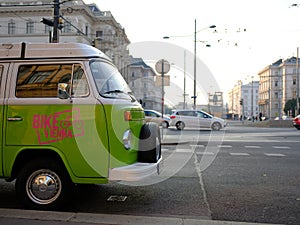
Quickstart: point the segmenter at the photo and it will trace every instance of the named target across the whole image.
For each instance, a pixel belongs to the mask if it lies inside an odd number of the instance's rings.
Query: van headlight
[[[132,146],[132,135],[131,130],[126,130],[123,135],[123,144],[124,146],[127,150],[131,148]]]

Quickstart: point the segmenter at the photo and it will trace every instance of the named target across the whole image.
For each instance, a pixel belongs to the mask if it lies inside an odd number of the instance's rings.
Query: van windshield
[[[124,79],[117,69],[117,68],[110,64],[106,62],[100,61],[91,61],[90,64],[91,71],[96,85],[98,90],[99,94],[104,97],[115,98],[120,98],[131,99],[133,98],[129,94],[131,91]]]

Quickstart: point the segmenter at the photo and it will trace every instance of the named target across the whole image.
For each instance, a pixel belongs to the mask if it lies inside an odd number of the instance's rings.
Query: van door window
[[[57,91],[58,83],[65,83],[71,86],[73,86],[72,93],[74,97],[80,97],[88,95],[88,87],[86,78],[83,70],[79,64],[51,64],[47,65],[23,65],[19,67],[17,79],[16,93],[16,97],[23,98],[42,98],[57,97]],[[71,82],[72,76],[73,78],[73,82]]]
[[[72,92],[72,97],[83,97],[88,95],[89,93],[88,85],[86,77],[82,68],[81,65],[77,64],[75,65],[73,65],[73,73]]]

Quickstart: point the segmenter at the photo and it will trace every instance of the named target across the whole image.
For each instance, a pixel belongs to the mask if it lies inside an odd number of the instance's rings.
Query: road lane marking
[[[278,149],[290,149],[290,147],[286,146],[272,146],[273,148]]]
[[[232,146],[230,145],[219,145],[216,147],[223,148],[232,148]]]
[[[203,145],[190,145],[191,147],[195,147],[196,148],[198,147],[203,148],[207,146]]]
[[[196,154],[203,155],[213,155],[216,153],[212,152],[196,152]]]
[[[245,153],[230,153],[231,156],[248,156],[251,154]]]
[[[283,157],[287,155],[275,153],[266,153],[263,155],[274,157]]]
[[[248,145],[250,146],[243,146],[246,148],[257,148],[255,149],[260,148],[262,147],[260,146],[254,146]]]
[[[195,151],[192,149],[176,149],[175,152],[182,153],[190,153]]]

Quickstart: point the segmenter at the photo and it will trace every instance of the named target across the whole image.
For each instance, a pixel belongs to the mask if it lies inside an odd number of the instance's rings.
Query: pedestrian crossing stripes
[[[243,146],[246,148],[261,148],[261,146]]]
[[[252,149],[258,149],[262,148],[261,146],[257,145],[247,145],[243,146],[240,147],[242,147]],[[290,147],[288,146],[272,146],[272,148],[277,149],[290,149]],[[215,147],[222,148],[231,148],[234,146],[230,145],[218,145]],[[191,147],[196,148],[205,148],[208,146],[204,145],[190,145]]]
[[[287,156],[283,154],[271,153],[266,153],[263,155],[274,157],[282,157]]]
[[[162,152],[167,153],[171,153],[169,154],[176,153],[195,153],[196,155],[209,156],[213,156],[221,153],[224,154],[228,154],[231,156],[250,156],[259,155],[260,153],[256,153],[238,152],[219,152],[203,151],[199,151],[195,150],[192,148],[182,148],[176,149],[162,148]],[[274,153],[270,152],[272,153],[261,153],[263,155],[269,157],[284,157],[288,156],[286,154],[278,153]]]
[[[290,149],[290,147],[286,146],[272,146],[273,148],[280,149]]]
[[[251,154],[245,153],[229,153],[230,155],[235,156],[248,156]]]

